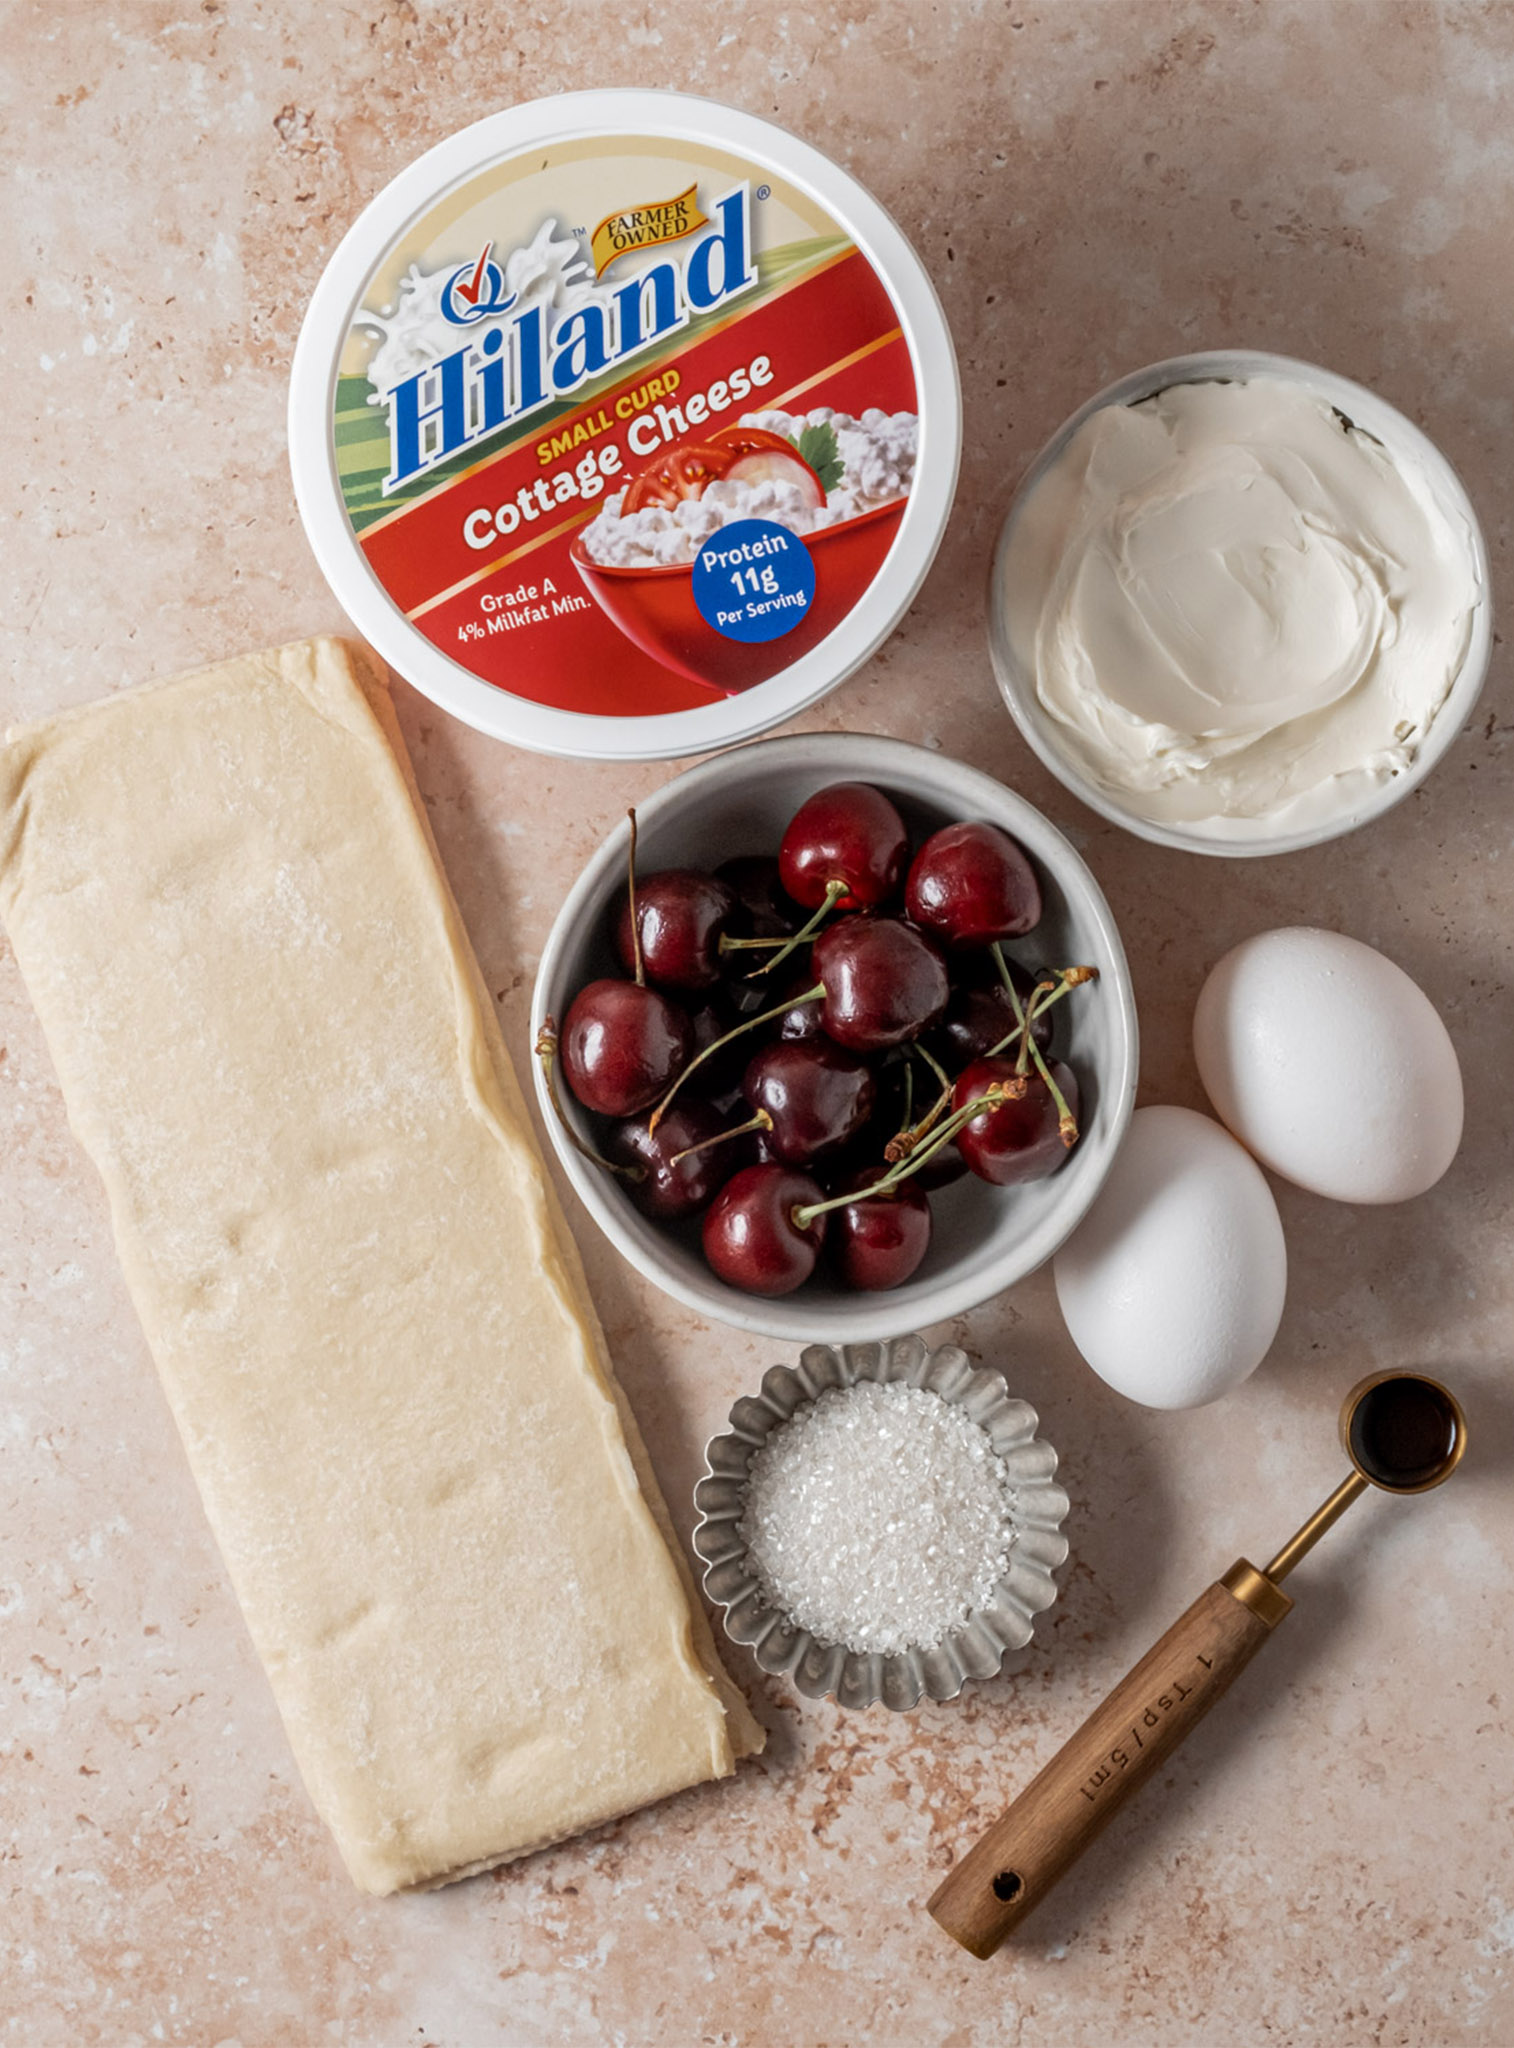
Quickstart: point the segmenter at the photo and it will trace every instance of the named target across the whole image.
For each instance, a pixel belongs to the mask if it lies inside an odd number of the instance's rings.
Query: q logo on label
[[[441,293],[440,304],[443,315],[452,325],[467,326],[503,313],[514,304],[514,294],[505,294],[505,280],[501,267],[490,261],[492,241],[485,245],[476,263],[459,267],[448,280]]]

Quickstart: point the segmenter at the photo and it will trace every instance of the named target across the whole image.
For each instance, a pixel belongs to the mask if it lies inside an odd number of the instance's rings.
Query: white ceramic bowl
[[[988,615],[990,653],[1001,691],[1021,732],[1044,764],[1075,796],[1105,818],[1154,843],[1212,855],[1244,857],[1292,852],[1341,836],[1373,820],[1403,800],[1427,776],[1461,731],[1485,681],[1493,641],[1486,545],[1474,511],[1457,474],[1437,447],[1399,411],[1367,388],[1321,367],[1264,351],[1208,351],[1172,358],[1132,372],[1089,399],[1053,435],[1022,479],[1001,530],[990,573]],[[1038,700],[1034,678],[1012,648],[1003,606],[1004,569],[1018,518],[1032,491],[1089,416],[1109,406],[1135,404],[1175,384],[1261,376],[1299,383],[1399,455],[1425,470],[1443,503],[1466,522],[1483,593],[1460,670],[1411,767],[1370,791],[1350,812],[1293,829],[1259,822],[1254,833],[1222,835],[1198,823],[1188,826],[1154,822],[1119,802],[1064,751],[1056,724]]]
[[[674,865],[714,866],[741,853],[775,853],[788,820],[809,794],[837,780],[868,780],[890,793],[917,838],[953,819],[981,819],[999,824],[1018,840],[1037,866],[1046,906],[1040,927],[1011,949],[1030,964],[1094,964],[1100,980],[1059,1005],[1058,1046],[1077,1072],[1082,1096],[1081,1139],[1061,1169],[1044,1180],[1013,1189],[994,1188],[970,1175],[932,1197],[935,1236],[927,1259],[909,1283],[885,1293],[854,1292],[826,1279],[824,1268],[792,1295],[774,1298],[743,1293],[718,1280],[702,1259],[695,1225],[678,1234],[643,1217],[613,1179],[577,1153],[558,1124],[537,1067],[537,1098],[563,1168],[594,1219],[633,1266],[694,1311],[765,1336],[796,1341],[865,1342],[902,1334],[966,1311],[1016,1283],[1045,1262],[1077,1225],[1101,1185],[1132,1112],[1137,1073],[1137,1024],[1128,967],[1108,905],[1081,858],[1041,813],[989,776],[928,750],[880,736],[838,733],[764,740],[711,758],[673,780],[638,809],[639,866],[643,872]],[[600,974],[622,972],[608,939],[611,909],[625,885],[629,826],[614,829],[580,875],[556,918],[541,959],[533,998],[533,1040],[549,1013],[560,1022],[577,989]],[[563,1088],[564,1107],[585,1139],[593,1136],[591,1121]]]

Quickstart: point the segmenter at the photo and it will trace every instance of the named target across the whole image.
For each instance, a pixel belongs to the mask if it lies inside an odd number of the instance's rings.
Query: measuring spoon
[[[1294,1604],[1280,1583],[1369,1484],[1400,1496],[1426,1491],[1448,1478],[1464,1454],[1467,1427],[1459,1403],[1443,1385],[1422,1373],[1382,1372],[1360,1381],[1345,1398],[1340,1417],[1340,1438],[1353,1470],[1262,1571],[1242,1558],[1203,1594],[1117,1686],[939,1886],[927,1908],[942,1927],[973,1954],[986,1959],[1055,1885],[1120,1809],[1170,1755],[1249,1662]]]

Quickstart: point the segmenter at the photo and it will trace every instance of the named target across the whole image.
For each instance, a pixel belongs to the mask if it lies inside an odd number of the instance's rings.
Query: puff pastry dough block
[[[634,1427],[608,1367],[573,1245],[555,1205],[494,1017],[417,801],[382,677],[365,654],[338,641],[299,644],[121,695],[14,735],[0,753],[0,908],[53,1053],[74,1131],[105,1180],[120,1259],[209,1516],[308,1788],[358,1886],[375,1893],[440,1882],[519,1855],[733,1768],[763,1737],[721,1668]]]

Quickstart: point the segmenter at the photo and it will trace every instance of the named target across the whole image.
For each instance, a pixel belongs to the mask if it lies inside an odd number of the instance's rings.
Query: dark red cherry
[[[756,1163],[780,1165],[786,1163],[779,1160],[772,1146],[770,1133],[760,1130],[752,1134],[750,1141]],[[743,1095],[741,1104],[745,1107],[745,1099]]]
[[[904,1060],[893,1054],[872,1055],[867,1062],[875,1082],[872,1113],[840,1153],[826,1155],[815,1170],[831,1195],[845,1190],[859,1172],[875,1182],[892,1163],[885,1156],[886,1148],[905,1120]],[[830,1042],[825,1034],[821,1042]]]
[[[778,861],[774,856],[738,856],[721,864],[715,871],[717,878],[733,891],[741,907],[743,935],[758,938],[786,938],[798,929],[802,919],[795,904],[782,888]]]
[[[690,1025],[684,1012],[659,992],[631,981],[603,978],[589,983],[575,995],[564,1020],[560,1042],[561,1068],[574,1094],[586,1108],[619,1118],[631,1116],[659,1101],[690,1056]]]
[[[803,1284],[813,1272],[826,1232],[826,1216],[818,1216],[802,1227],[795,1219],[795,1210],[824,1199],[817,1183],[807,1175],[779,1164],[761,1164],[742,1169],[719,1190],[706,1213],[702,1234],[704,1256],[719,1278],[746,1292],[773,1296],[787,1294]]]
[[[793,973],[786,972],[775,981],[738,978],[725,984],[718,999],[730,1009],[733,1023],[748,1019],[793,998],[793,1007],[770,1021],[761,1035],[808,1039],[821,1034],[818,1000],[802,1005],[796,1000],[814,986],[814,977],[807,967]],[[751,1048],[749,1044],[742,1049],[749,1055]]]
[[[691,1033],[691,1045],[694,1052],[703,1051],[726,1033],[734,1020],[726,1015],[718,992],[686,1007]]]
[[[824,1034],[820,1015],[821,1003],[813,999],[804,1003],[798,1000],[814,986],[814,977],[810,970],[804,969],[797,975],[790,978],[787,989],[780,993],[769,993],[770,1005],[792,997],[794,1005],[778,1017],[772,1027],[779,1039],[791,1042],[804,1042],[823,1038]]]
[[[739,1082],[734,1085],[727,1085],[709,1094],[708,1099],[720,1116],[725,1128],[746,1121],[748,1114],[744,1097]],[[762,1157],[761,1152],[753,1149],[748,1156]],[[764,1135],[757,1132],[756,1137]]]
[[[713,987],[721,978],[724,966],[719,943],[739,909],[735,892],[716,876],[693,869],[668,869],[637,878],[636,885],[637,921],[645,976],[658,986],[681,991],[700,991]],[[615,923],[615,947],[627,972],[636,973],[629,901],[623,894]]]
[[[698,1055],[727,1035],[740,1020],[740,1014],[725,999],[725,991],[718,989],[688,1009],[691,1032],[691,1055]],[[699,1083],[701,1091],[713,1099],[739,1089],[751,1049],[750,1042],[739,1040],[711,1055],[700,1070]]]
[[[914,1086],[907,1092],[903,1081],[911,1064],[905,1056],[884,1057],[883,1065],[874,1060],[879,1100],[870,1121],[837,1165],[826,1161],[822,1176],[831,1192],[844,1192],[862,1173],[869,1184],[897,1162],[886,1152],[890,1142],[899,1137],[907,1119],[921,1120],[936,1100],[937,1082],[922,1064],[914,1063]],[[954,1143],[948,1143],[909,1175],[910,1184],[928,1193],[966,1175],[967,1167]],[[928,1132],[917,1150],[923,1150],[930,1139]]]
[[[1041,889],[1027,856],[1010,835],[991,823],[969,822],[949,825],[934,833],[917,852],[906,881],[905,902],[909,918],[950,947],[980,946],[1025,934],[1039,922],[1042,912]]]
[[[858,916],[846,918],[826,929],[813,943],[812,962],[815,982],[825,985],[820,1018],[826,1034],[852,1051],[871,1052],[900,1044],[918,1035],[942,1014],[950,992],[944,961],[930,940],[900,919]]]
[[[652,1134],[645,1114],[617,1125],[607,1144],[608,1157],[620,1163],[642,1167],[644,1177],[638,1181],[622,1180],[620,1184],[639,1209],[653,1220],[672,1223],[705,1208],[723,1183],[751,1157],[745,1140],[739,1138],[708,1144],[730,1128],[730,1121],[714,1104],[697,1098],[675,1103]],[[681,1160],[677,1155],[695,1146],[708,1146]]]
[[[742,1090],[752,1111],[766,1111],[773,1128],[763,1136],[764,1155],[789,1166],[803,1166],[837,1152],[860,1131],[872,1112],[877,1087],[867,1064],[823,1036],[804,1042],[780,1040],[757,1051],[747,1068]]]
[[[908,1184],[917,1187],[927,1194],[935,1192],[965,1177],[969,1169],[955,1141],[949,1141],[928,1157],[910,1176]]]
[[[975,1059],[982,1058],[1017,1028],[1016,1012],[1001,980],[978,986],[955,983],[944,1014],[928,1036],[929,1049],[952,1071],[959,1071]],[[1016,963],[1010,962],[1010,969],[1023,1010],[1028,1006],[1036,984],[1033,977]],[[1054,1012],[1037,1016],[1032,1025],[1032,1037],[1044,1052],[1051,1045]],[[1019,1050],[1017,1041],[1010,1051]]]
[[[953,1141],[949,1141],[913,1168],[909,1176],[909,1183],[928,1193],[932,1193],[953,1183],[967,1173],[966,1164]],[[915,1158],[926,1152],[939,1125],[940,1119],[921,1139],[914,1149]],[[933,1096],[923,1102],[917,1098],[916,1112],[923,1115]],[[899,1119],[895,1118],[889,1137],[894,1137],[898,1130]],[[949,1114],[950,1103],[942,1115]]]
[[[908,860],[908,835],[897,809],[884,794],[868,784],[845,781],[815,792],[795,813],[784,834],[779,857],[781,884],[793,900],[810,911],[822,906],[833,883],[845,885],[837,901],[845,909],[878,907],[898,891]]]
[[[955,1141],[972,1171],[995,1185],[1016,1184],[1041,1178],[1055,1170],[1068,1153],[1059,1131],[1058,1107],[1035,1067],[1024,1076],[1024,1093],[984,1110],[961,1128]],[[1003,1056],[977,1061],[960,1076],[954,1088],[953,1106],[959,1110],[994,1084],[1011,1084],[1015,1076],[1015,1059]],[[1074,1118],[1079,1114],[1079,1091],[1071,1068],[1056,1062],[1049,1069]]]
[[[932,1222],[928,1196],[911,1178],[884,1195],[861,1198],[861,1190],[872,1183],[866,1174],[857,1177],[859,1197],[830,1212],[829,1249],[843,1282],[858,1290],[877,1291],[896,1287],[910,1278],[921,1264],[930,1246]]]
[[[736,975],[724,983],[720,992],[721,1000],[728,1005],[737,1021],[752,1017],[772,1007],[778,998],[772,986],[763,980],[748,978],[749,970],[738,969]],[[754,957],[749,955],[733,955],[737,959]]]

